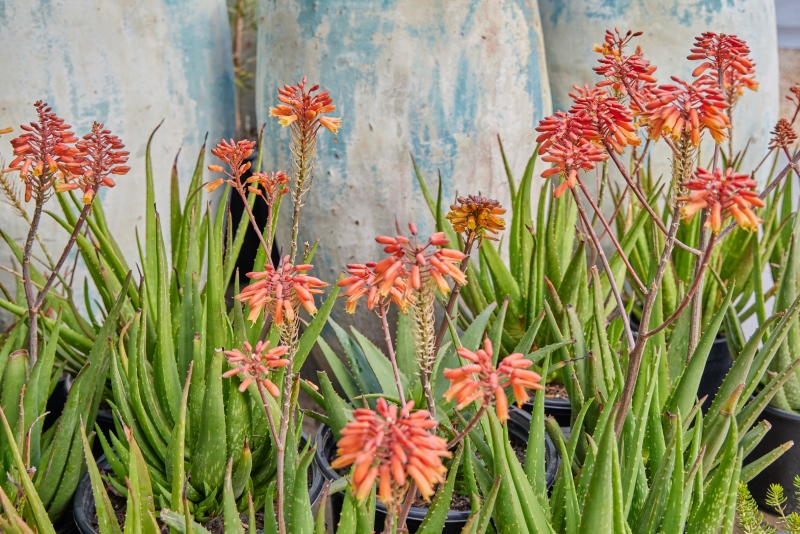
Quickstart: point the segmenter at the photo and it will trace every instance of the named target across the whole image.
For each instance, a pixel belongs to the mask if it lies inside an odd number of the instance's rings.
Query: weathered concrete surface
[[[760,84],[757,94],[747,91],[734,110],[735,141],[737,149],[743,149],[748,137],[753,137],[743,169],[751,168],[759,161],[765,152],[770,132],[778,118],[778,59],[774,0],[539,0],[546,45],[548,70],[555,109],[568,109],[571,104],[568,94],[573,84],[593,83],[599,79],[592,69],[600,55],[592,52],[593,44],[602,42],[605,30],[617,27],[622,31],[632,30],[645,32],[633,45],[640,44],[646,57],[659,67],[656,74],[661,83],[670,83],[669,77],[674,75],[686,80],[691,80],[690,73],[700,62],[686,60],[695,37],[704,31],[735,34],[747,41],[756,64],[756,77]],[[654,153],[663,162],[668,155],[664,146]],[[656,168],[662,172],[669,167],[667,163]]]
[[[181,181],[185,188],[191,176],[195,158],[207,130],[214,141],[233,132],[233,77],[225,0],[0,0],[0,117],[0,127],[23,125],[35,119],[33,102],[43,98],[81,134],[86,133],[96,119],[118,134],[131,152],[129,175],[118,178],[116,187],[101,194],[110,227],[130,262],[138,258],[133,226],[139,225],[142,232],[145,196],[144,155],[148,135],[163,118],[165,122],[155,137],[153,156],[157,201],[163,213],[168,213],[170,167],[179,147],[183,147],[180,163]],[[27,225],[4,204],[0,209],[0,229],[8,232],[19,242],[24,241]],[[41,234],[55,249],[66,236],[61,228],[46,220]],[[0,142],[0,155],[8,162],[12,157],[7,135]],[[0,263],[8,265],[8,250],[0,247]],[[0,278],[8,284],[8,273],[0,273]],[[52,209],[59,211],[54,198]]]
[[[407,221],[415,220],[423,232],[433,231],[432,220],[415,179],[409,154],[413,153],[435,194],[436,170],[441,170],[444,184],[443,197],[449,205],[455,194],[485,193],[508,205],[507,185],[496,137],[501,134],[515,174],[519,177],[534,148],[534,125],[551,110],[537,2],[516,0],[466,0],[452,3],[442,0],[333,0],[319,3],[312,0],[262,0],[257,80],[259,120],[268,122],[266,168],[288,168],[287,132],[268,116],[268,107],[275,105],[277,88],[307,75],[310,83],[320,82],[332,95],[344,124],[336,138],[322,131],[313,187],[305,207],[301,236],[304,240],[322,239],[315,260],[317,275],[332,282],[346,263],[368,261],[381,257],[374,236],[394,233],[395,218],[404,228]],[[289,226],[284,224],[278,238],[286,238]]]

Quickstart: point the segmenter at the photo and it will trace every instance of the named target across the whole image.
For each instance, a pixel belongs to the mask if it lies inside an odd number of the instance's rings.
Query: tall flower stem
[[[445,308],[445,318],[442,322],[436,336],[433,351],[435,355],[441,346],[443,339],[448,328],[448,324],[447,317],[454,320],[453,312],[459,296],[462,285],[456,282],[452,290],[448,301]],[[469,264],[471,252],[475,241],[475,232],[470,232],[465,243],[464,252],[466,257],[461,261],[460,270],[465,273]]]
[[[448,443],[447,448],[449,449],[455,446],[471,432],[475,427],[478,423],[488,408],[488,404],[483,403],[480,408],[473,418],[469,422],[465,428],[460,432]]]
[[[290,348],[286,356],[290,363],[285,367],[284,386],[282,394],[282,409],[277,445],[277,480],[278,512],[279,534],[286,534],[285,516],[285,453],[288,429],[290,423],[292,390],[294,381],[293,365],[297,347],[299,321],[296,320],[279,328],[282,344]]]
[[[43,198],[37,197],[33,217],[30,226],[23,253],[22,262],[22,267],[23,281],[28,308],[29,322],[29,354],[31,369],[37,360],[38,346],[38,328],[37,324],[38,312],[35,305],[34,289],[30,267],[33,245],[40,221],[44,202]]]
[[[400,373],[396,358],[396,355],[392,341],[388,320],[388,305],[382,301],[379,306],[379,315],[381,319],[387,349],[392,367],[395,380],[398,391],[399,398],[401,402],[401,406],[405,406],[406,402]]]
[[[604,268],[622,320],[629,347],[632,351],[636,343],[633,337],[630,324],[620,292],[605,254],[599,239],[591,226],[591,222],[581,201],[577,191],[573,188],[571,190],[584,225],[592,240],[595,249],[600,258]]]

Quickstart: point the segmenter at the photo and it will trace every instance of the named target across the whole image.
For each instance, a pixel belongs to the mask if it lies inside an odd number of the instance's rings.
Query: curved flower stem
[[[235,188],[239,194],[243,203],[245,209],[249,217],[251,225],[258,237],[265,251],[268,264],[272,265],[271,251],[268,244],[269,238],[265,241],[263,234],[259,227],[251,208],[243,187],[240,182],[240,177],[237,175]],[[268,219],[267,223],[268,231],[271,231],[271,205],[268,208]]]
[[[637,285],[642,292],[646,293],[647,291],[644,285],[633,268],[624,252],[620,244],[600,210],[588,190],[581,178],[578,175],[577,180],[579,185],[584,195],[587,199],[595,212],[596,215],[604,226],[605,230],[604,234],[608,234],[612,241],[612,242],[619,253],[629,272],[632,276]]]
[[[382,300],[379,305],[379,315],[381,319],[384,334],[388,352],[393,371],[396,384],[398,391],[399,398],[403,407],[406,405],[406,402],[400,373],[396,358],[396,355],[392,341],[387,315],[388,307]]]
[[[584,225],[592,240],[595,249],[600,257],[602,263],[613,294],[622,319],[625,332],[628,343],[629,349],[633,349],[634,345],[636,344],[631,330],[629,318],[625,311],[625,307],[618,287],[607,259],[600,242],[590,223],[590,220],[583,206],[577,191],[573,188],[571,190]]]
[[[277,440],[278,434],[277,428],[276,428],[273,415],[269,407],[267,393],[261,381],[256,379],[256,381],[258,388],[262,401],[266,414],[272,435],[274,440]]]
[[[29,231],[26,241],[22,258],[22,276],[26,299],[28,305],[29,323],[29,357],[31,369],[37,360],[38,346],[38,328],[37,324],[38,312],[34,295],[34,287],[31,275],[30,268],[33,244],[37,232],[41,217],[43,207],[44,199],[37,197],[32,221],[29,227]]]
[[[450,449],[460,443],[479,422],[481,418],[487,410],[487,404],[482,404],[480,408],[464,429],[460,432],[448,443],[446,448]]]
[[[406,498],[400,511],[397,523],[399,532],[407,532],[406,521],[412,505],[417,496],[417,487],[413,480],[411,480],[408,491],[407,490]]]
[[[457,302],[462,287],[459,283],[455,283],[446,306],[445,311],[446,316],[454,321],[453,311]],[[461,261],[460,268],[462,273],[466,272],[469,262],[471,253],[475,240],[475,232],[470,232],[466,241],[464,249],[465,258]],[[434,354],[437,354],[442,342],[448,327],[448,322],[446,317],[442,322],[436,336],[434,344]]]
[[[659,229],[666,235],[669,233],[660,217],[655,212],[638,186],[633,180],[625,168],[623,163],[610,145],[605,143],[607,151],[627,183],[645,209],[650,215],[652,219]],[[676,239],[674,244],[698,257],[700,255],[700,251],[689,246]]]
[[[675,206],[670,227],[654,278],[646,295],[645,301],[643,306],[638,338],[634,347],[630,354],[621,396],[619,402],[620,407],[616,414],[614,430],[617,437],[621,436],[622,431],[626,417],[631,405],[640,368],[641,362],[648,337],[651,333],[645,332],[649,325],[651,314],[675,243],[677,231],[680,224],[680,206]]]
[[[710,250],[708,233],[705,226],[708,215],[708,209],[702,209],[700,216],[700,233],[698,245],[698,249],[703,251],[703,256],[698,256],[695,260],[695,277],[692,286],[694,290],[691,305],[688,346],[686,357],[686,364],[690,360],[699,341],[702,319],[702,313],[703,285],[705,270]]]

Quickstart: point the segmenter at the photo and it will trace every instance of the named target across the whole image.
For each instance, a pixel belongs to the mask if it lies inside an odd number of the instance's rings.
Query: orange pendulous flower
[[[380,294],[378,286],[375,281],[377,276],[374,271],[377,263],[369,262],[365,264],[347,264],[349,276],[338,282],[338,287],[347,287],[346,291],[338,298],[347,298],[345,309],[350,314],[354,313],[358,302],[362,297],[367,296],[367,306],[370,311],[383,299],[389,299],[397,305],[401,312],[406,313],[407,306],[414,300],[413,294],[407,291],[403,280],[400,276],[395,279],[388,296]]]
[[[686,181],[683,185],[690,191],[687,197],[677,197],[678,201],[688,202],[682,209],[684,218],[688,220],[692,218],[696,212],[706,208],[711,208],[711,213],[706,223],[707,227],[711,226],[713,233],[719,233],[722,225],[722,221],[728,214],[732,215],[738,224],[745,229],[756,230],[761,221],[752,210],[753,207],[763,207],[764,203],[753,188],[757,186],[757,182],[751,179],[747,174],[737,173],[731,168],[726,169],[724,173],[719,168],[712,172],[702,168],[698,168],[693,179]]]
[[[324,127],[336,134],[341,126],[341,119],[324,116],[336,109],[328,92],[324,91],[315,95],[313,94],[319,89],[319,85],[315,85],[306,91],[306,85],[307,81],[305,76],[296,86],[286,85],[280,89],[278,99],[282,103],[269,110],[270,116],[278,118],[281,125],[286,126],[293,125],[301,132],[316,132],[320,126]]]
[[[113,134],[101,124],[94,122],[91,133],[87,134],[74,145],[78,152],[61,158],[61,161],[72,160],[63,164],[67,171],[64,175],[64,181],[57,183],[56,190],[60,192],[81,188],[84,194],[83,203],[90,204],[100,186],[112,187],[116,185],[111,175],[126,175],[131,168],[125,165],[130,152],[122,150],[125,146],[117,136]]]
[[[374,266],[376,276],[374,283],[378,285],[378,290],[381,295],[388,296],[399,277],[407,291],[420,289],[424,281],[430,277],[435,281],[440,291],[445,294],[449,293],[450,288],[444,277],[449,276],[462,286],[467,284],[467,280],[460,268],[460,262],[466,257],[461,251],[445,248],[437,248],[448,244],[449,240],[444,236],[444,232],[435,233],[426,241],[422,243],[418,240],[416,226],[412,223],[408,223],[412,235],[411,239],[401,235],[394,237],[380,236],[375,239],[379,243],[385,245],[384,251],[391,255]]]
[[[569,94],[575,102],[569,113],[579,119],[583,125],[583,133],[582,137],[590,141],[609,143],[615,151],[621,154],[627,145],[640,145],[640,140],[637,135],[632,113],[605,90],[597,86],[590,89],[586,84],[583,88],[574,85],[575,92]]]
[[[603,58],[599,60],[600,65],[593,68],[596,73],[607,79],[598,83],[598,87],[605,87],[610,86],[619,93],[624,94],[628,92],[628,87],[636,87],[641,83],[654,83],[658,80],[652,74],[658,69],[642,56],[641,49],[637,47],[636,53],[632,55],[624,55],[624,49],[631,39],[642,34],[642,32],[633,33],[629,30],[623,37],[615,28],[615,32],[606,29],[605,42],[603,46],[595,46],[595,50],[603,54]]]
[[[244,392],[252,382],[258,381],[275,397],[280,395],[279,389],[268,377],[271,370],[289,365],[290,361],[282,357],[289,351],[287,346],[278,346],[269,350],[270,341],[259,341],[254,350],[248,341],[243,343],[246,352],[235,349],[223,352],[232,368],[223,374],[222,378],[228,378],[239,374],[242,380],[238,388],[240,392]]]
[[[72,145],[79,140],[62,118],[58,117],[46,103],[38,101],[34,104],[38,117],[38,122],[20,126],[25,133],[11,140],[15,158],[3,172],[19,171],[21,179],[25,185],[25,201],[29,202],[32,197],[48,198],[50,188],[55,184],[60,175],[81,172],[80,165],[74,160],[79,150]],[[9,129],[3,133],[10,133]]]
[[[370,492],[374,482],[378,480],[378,496],[389,508],[400,504],[407,490],[409,476],[415,482],[425,500],[433,496],[435,484],[444,482],[446,470],[440,458],[451,456],[444,439],[431,432],[439,423],[425,410],[413,411],[414,402],[409,402],[401,409],[380,397],[376,403],[376,411],[361,407],[353,411],[353,418],[341,432],[342,437],[337,444],[338,458],[331,463],[331,467],[340,468],[355,464],[352,482],[357,498],[363,500]]]
[[[490,341],[485,339],[483,349],[473,352],[463,347],[456,350],[460,357],[473,362],[456,369],[446,369],[443,376],[450,381],[451,385],[444,395],[448,401],[456,399],[458,410],[477,400],[486,405],[495,404],[498,418],[502,423],[508,420],[508,401],[504,388],[511,387],[518,405],[521,406],[530,399],[526,389],[544,389],[540,375],[527,369],[533,364],[520,353],[514,353],[503,359],[496,368],[493,362],[493,349]]]
[[[314,266],[306,264],[292,265],[287,254],[281,261],[277,268],[267,265],[263,272],[251,272],[246,275],[255,281],[234,298],[241,302],[247,302],[251,309],[248,318],[252,323],[256,321],[262,309],[266,309],[277,325],[283,325],[284,321],[293,322],[301,305],[313,316],[317,311],[314,300],[314,295],[323,293],[320,288],[328,285],[322,281],[305,273]]]
[[[485,237],[492,240],[497,239],[484,234],[488,233],[495,234],[505,229],[505,220],[500,216],[507,213],[497,200],[489,199],[485,197],[471,195],[467,197],[458,197],[456,204],[450,205],[450,210],[446,216],[447,220],[452,224],[454,230],[458,233],[466,232],[482,239]]]
[[[286,185],[289,181],[289,177],[282,171],[268,173],[262,172],[254,173],[245,182],[252,185],[247,189],[253,193],[262,197],[266,203],[270,206],[274,204],[278,197],[287,193],[290,188]]]
[[[656,139],[662,136],[671,136],[676,140],[685,134],[693,146],[699,146],[702,130],[707,129],[717,143],[721,143],[727,136],[726,130],[731,123],[724,111],[728,106],[722,93],[710,77],[704,75],[690,84],[676,77],[671,78],[677,84],[661,85],[653,91],[653,100],[646,105],[647,110],[646,117],[651,139]]]
[[[547,153],[542,159],[547,162],[554,163],[555,166],[542,172],[542,178],[548,178],[559,173],[566,179],[554,190],[554,196],[558,198],[569,188],[574,188],[577,184],[577,173],[582,170],[586,171],[594,168],[596,163],[607,159],[608,155],[603,151],[590,142],[582,139],[575,143],[567,139],[563,139],[550,147]]]
[[[245,160],[252,154],[255,143],[248,140],[232,141],[222,140],[217,144],[215,148],[211,149],[211,153],[227,164],[230,170],[226,170],[221,166],[214,164],[208,165],[208,169],[213,172],[221,172],[227,175],[229,178],[221,178],[211,181],[205,185],[207,192],[211,192],[226,183],[237,189],[241,187],[240,178],[250,167],[250,163]]]
[[[745,41],[734,35],[706,32],[697,37],[688,59],[693,60],[704,60],[704,62],[693,71],[692,76],[699,76],[708,71],[709,75],[718,81],[721,72],[723,87],[728,97],[728,103],[732,106],[745,89],[758,90],[758,82],[754,79],[755,71],[755,64],[749,56],[750,50]]]
[[[777,123],[774,129],[771,133],[772,136],[768,147],[770,150],[775,149],[786,149],[792,145],[797,139],[797,134],[793,129],[791,124],[787,119],[781,118]]]

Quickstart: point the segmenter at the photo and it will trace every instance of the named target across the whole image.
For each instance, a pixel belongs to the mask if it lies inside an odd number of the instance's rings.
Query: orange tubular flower
[[[774,129],[771,133],[772,137],[768,148],[771,150],[774,149],[786,149],[792,145],[797,139],[797,135],[793,129],[791,124],[787,119],[781,118],[777,123]]]
[[[755,64],[749,56],[750,50],[745,41],[735,35],[719,34],[712,32],[706,32],[697,37],[688,60],[706,60],[692,72],[692,76],[699,76],[708,70],[710,76],[718,81],[720,73],[722,73],[722,83],[730,105],[734,105],[738,97],[742,95],[745,87],[756,92],[759,83],[754,79],[755,69]]]
[[[248,140],[241,140],[235,143],[233,140],[227,141],[223,139],[219,142],[215,148],[211,149],[211,153],[216,156],[228,165],[230,171],[226,171],[223,167],[215,164],[208,165],[208,169],[213,172],[221,172],[227,175],[228,179],[224,178],[220,178],[210,182],[205,185],[206,191],[211,192],[226,183],[237,189],[241,187],[240,176],[250,168],[250,163],[245,161],[252,154],[255,143]]]
[[[640,36],[642,32],[633,33],[629,30],[624,37],[615,28],[615,32],[606,29],[605,46],[595,46],[595,50],[603,54],[603,58],[599,60],[600,65],[593,68],[596,73],[607,79],[598,83],[597,87],[605,87],[610,86],[617,92],[625,95],[628,91],[626,87],[636,87],[641,83],[654,83],[658,80],[652,74],[658,69],[642,56],[641,49],[637,48],[636,53],[632,55],[623,55],[624,48],[632,38]]]
[[[281,125],[294,127],[304,136],[308,134],[315,134],[319,127],[324,127],[336,135],[341,125],[341,119],[323,116],[337,109],[327,91],[314,95],[319,88],[318,84],[306,90],[305,86],[308,80],[304,77],[295,87],[286,85],[279,90],[278,100],[283,103],[270,109],[269,116],[278,118]]]
[[[721,143],[727,136],[725,130],[731,123],[723,110],[729,107],[715,81],[704,75],[690,84],[676,77],[671,78],[678,85],[661,85],[653,91],[654,98],[647,106],[647,122],[650,128],[651,140],[670,135],[677,140],[685,133],[694,147],[699,146],[702,129],[708,129],[717,144]]]
[[[267,204],[273,206],[278,197],[287,193],[290,188],[286,185],[289,181],[289,177],[281,171],[268,174],[263,172],[257,173],[253,173],[251,177],[246,180],[247,184],[254,184],[247,188],[251,192],[262,197]]]
[[[485,235],[488,232],[495,235],[505,229],[505,222],[501,215],[507,213],[497,200],[489,199],[485,197],[471,195],[467,197],[458,197],[456,204],[450,206],[450,210],[445,218],[450,222],[457,233],[467,232],[482,239],[485,237],[491,240],[498,240],[494,237]]]
[[[64,163],[67,172],[63,182],[58,182],[55,189],[59,192],[81,188],[84,192],[83,201],[86,205],[91,203],[97,191],[101,186],[112,187],[116,185],[111,175],[126,175],[131,168],[125,165],[130,152],[122,150],[125,146],[117,136],[112,134],[110,130],[104,129],[104,125],[95,122],[92,127],[92,131],[77,142],[75,146],[78,152],[61,158],[61,161],[72,160]]]
[[[408,306],[413,300],[413,294],[407,291],[403,279],[399,277],[395,279],[388,296],[381,295],[378,290],[378,286],[375,282],[376,276],[374,269],[378,263],[372,262],[364,264],[348,264],[347,268],[350,275],[338,282],[338,287],[347,287],[347,291],[338,298],[347,298],[345,310],[352,315],[355,311],[358,302],[362,297],[367,296],[367,306],[369,310],[373,310],[376,304],[388,298],[397,305],[401,312],[405,314]]]
[[[498,419],[503,423],[508,420],[508,401],[504,389],[510,386],[520,407],[530,399],[526,389],[544,389],[539,374],[527,369],[533,364],[520,353],[515,353],[505,357],[495,369],[493,362],[493,349],[490,340],[484,339],[484,347],[475,353],[463,347],[457,349],[458,355],[474,363],[455,369],[445,369],[444,376],[452,384],[443,396],[449,401],[456,398],[458,410],[479,399],[485,407],[495,403]]]
[[[434,233],[423,245],[418,241],[416,225],[408,223],[414,241],[402,235],[394,237],[380,236],[375,239],[379,243],[385,245],[384,251],[392,255],[375,265],[374,270],[376,276],[373,282],[378,286],[378,292],[384,296],[388,296],[399,277],[406,292],[420,289],[424,281],[431,277],[443,294],[449,293],[450,288],[444,277],[449,276],[462,286],[467,284],[466,276],[460,271],[460,262],[466,257],[461,251],[445,248],[436,248],[448,244],[449,240],[444,237],[444,232]]]
[[[439,424],[428,412],[423,410],[412,411],[414,403],[409,401],[401,410],[395,404],[390,405],[384,398],[378,398],[375,411],[361,407],[353,411],[353,421],[349,422],[341,432],[342,437],[337,444],[338,458],[330,464],[332,468],[340,468],[355,464],[352,483],[357,498],[362,500],[368,496],[374,482],[378,479],[378,497],[391,509],[401,504],[408,487],[408,476],[413,479],[426,501],[434,494],[434,486],[445,481],[446,470],[440,458],[451,457],[444,439],[431,432]]]
[[[582,140],[577,144],[573,143],[567,139],[563,139],[550,147],[547,154],[541,160],[556,164],[555,166],[542,172],[542,178],[548,178],[559,173],[566,179],[554,190],[554,196],[558,198],[569,188],[574,188],[577,184],[577,174],[579,170],[589,170],[595,168],[595,163],[606,160],[609,156],[605,152],[586,140]]]
[[[724,175],[720,168],[713,172],[698,168],[694,178],[682,184],[690,191],[688,197],[678,197],[677,201],[688,202],[682,209],[684,219],[688,220],[692,218],[697,211],[707,208],[711,208],[711,214],[706,223],[706,227],[710,227],[716,235],[721,229],[723,219],[729,215],[733,216],[739,225],[744,229],[756,231],[758,226],[762,222],[751,209],[755,207],[763,207],[764,203],[753,189],[758,184],[746,174],[737,173],[731,168],[726,169]]]
[[[262,309],[266,309],[278,326],[284,324],[284,319],[290,323],[294,321],[301,304],[313,316],[317,311],[313,295],[322,293],[321,287],[328,285],[317,278],[304,274],[314,266],[305,264],[301,265],[291,265],[288,254],[281,261],[277,269],[268,264],[265,271],[248,273],[247,277],[256,280],[234,298],[241,302],[247,302],[251,308],[248,318],[252,323],[256,321]]]
[[[50,189],[61,175],[72,172],[80,173],[80,165],[74,162],[79,149],[70,146],[79,140],[71,130],[71,126],[53,112],[51,107],[41,101],[34,103],[38,117],[38,122],[20,126],[25,133],[11,141],[15,158],[3,172],[19,171],[21,180],[25,185],[25,202],[35,197],[45,200],[51,194]],[[10,133],[11,129],[4,129],[2,133]]]
[[[540,155],[545,154],[553,144],[557,143],[563,139],[566,139],[573,143],[578,143],[583,137],[584,124],[582,120],[570,113],[566,113],[562,111],[556,111],[555,115],[542,119],[534,130],[541,133],[536,139],[536,143],[541,143],[538,153]]]
[[[232,368],[223,374],[222,378],[229,378],[236,375],[241,375],[242,380],[238,388],[240,392],[244,392],[252,382],[258,381],[275,397],[280,396],[280,390],[268,377],[271,370],[289,365],[290,361],[281,357],[289,351],[287,346],[279,346],[269,350],[270,341],[259,341],[254,350],[248,342],[243,343],[246,353],[236,349],[223,352]]]
[[[578,118],[584,124],[583,137],[589,141],[607,142],[620,154],[624,153],[624,148],[629,145],[640,145],[640,140],[636,134],[636,130],[632,113],[605,90],[597,86],[590,89],[586,85],[582,88],[573,85],[576,92],[570,94],[575,103],[569,113]]]

